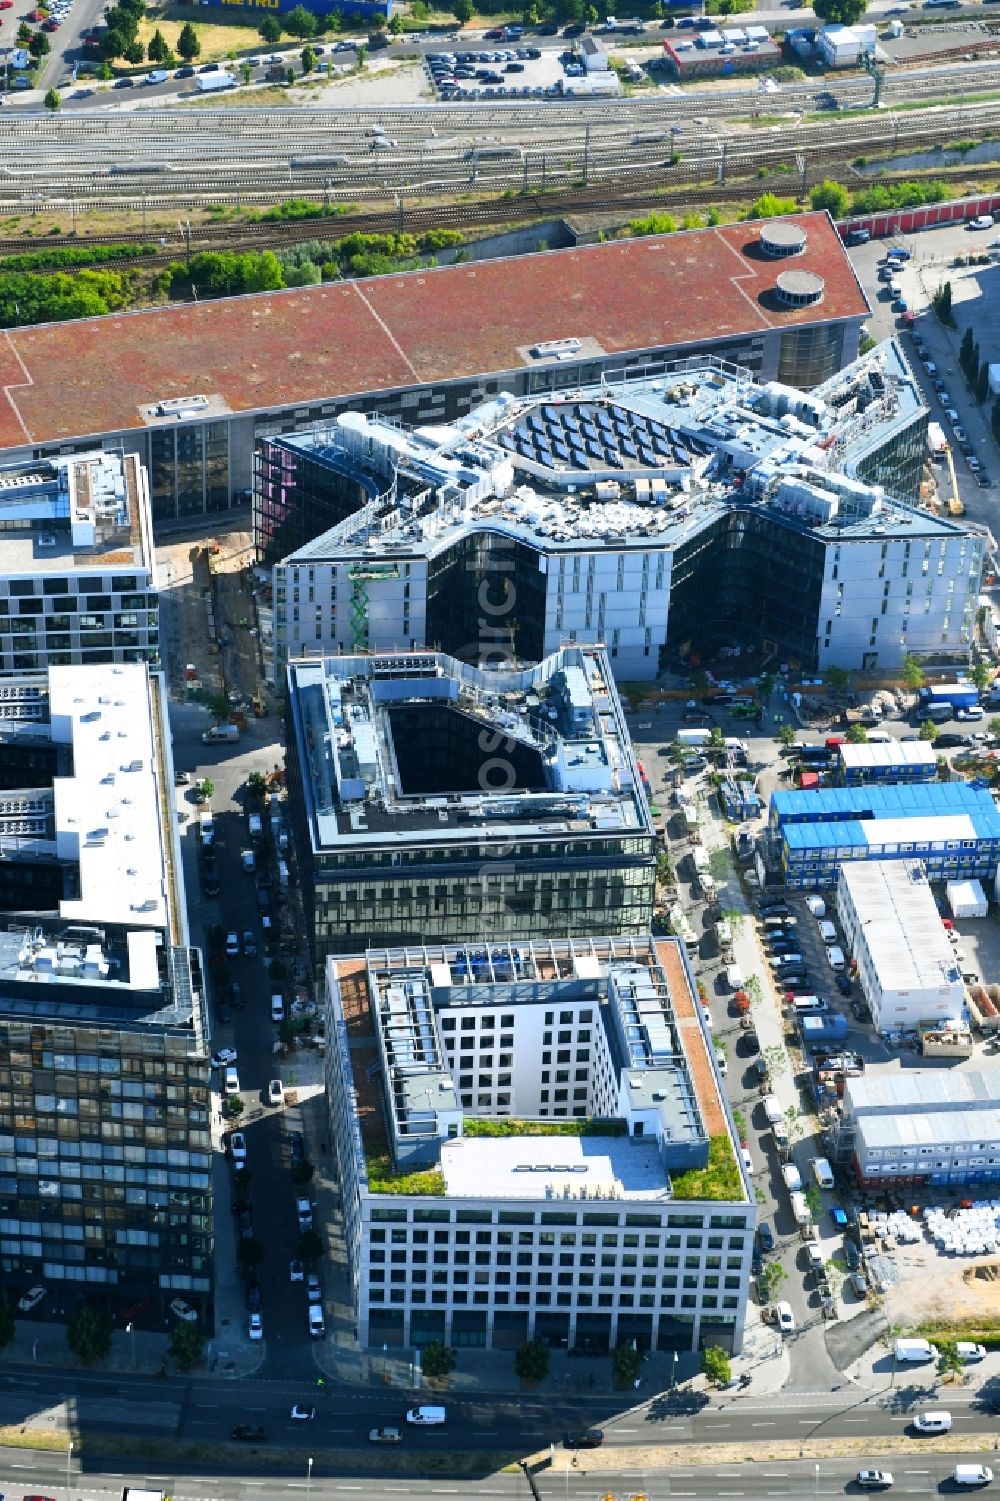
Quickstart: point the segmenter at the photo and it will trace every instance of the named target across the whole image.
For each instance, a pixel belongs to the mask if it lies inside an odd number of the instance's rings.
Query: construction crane
[[[957,480],[952,449],[950,444],[946,444],[944,451],[951,484],[951,496],[949,502],[949,511],[952,516],[959,516],[964,513],[965,508],[958,491]]]

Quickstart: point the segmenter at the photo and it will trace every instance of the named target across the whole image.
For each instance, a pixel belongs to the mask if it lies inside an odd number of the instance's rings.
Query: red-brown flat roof
[[[795,216],[807,233],[806,250],[791,262],[766,258],[759,249],[760,224],[740,224],[275,293],[268,293],[7,331],[0,340],[0,449],[144,427],[143,407],[168,398],[206,395],[216,413],[268,409],[521,368],[530,363],[526,347],[545,341],[575,337],[610,354],[692,344],[809,323],[865,316],[870,310],[839,237],[825,212]],[[822,303],[803,309],[783,309],[772,295],[777,275],[790,267],[818,272],[826,283]]]

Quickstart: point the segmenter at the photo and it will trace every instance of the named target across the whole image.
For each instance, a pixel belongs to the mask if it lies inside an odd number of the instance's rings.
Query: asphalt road
[[[997,1425],[973,1391],[937,1389],[902,1377],[893,1390],[874,1395],[847,1383],[833,1393],[788,1393],[775,1397],[712,1396],[679,1391],[627,1408],[625,1397],[605,1394],[537,1400],[515,1393],[447,1398],[448,1422],[441,1429],[406,1430],[404,1445],[391,1451],[391,1470],[406,1473],[408,1454],[448,1454],[457,1449],[481,1456],[487,1470],[560,1442],[564,1431],[589,1423],[602,1427],[607,1449],[790,1441],[806,1447],[816,1439],[851,1442],[904,1437],[915,1412],[945,1405],[953,1414],[955,1435],[968,1434],[970,1442]],[[128,1379],[25,1367],[5,1367],[0,1384],[0,1424],[32,1425],[46,1415],[45,1426],[67,1425],[99,1449],[102,1434],[121,1433],[202,1444],[228,1441],[232,1427],[240,1422],[264,1424],[270,1448],[300,1447],[330,1452],[367,1448],[368,1430],[377,1425],[403,1426],[409,1398],[406,1392],[335,1387],[318,1390],[309,1381],[204,1379],[196,1382],[130,1375]],[[293,1422],[289,1415],[292,1402],[305,1402],[318,1408],[314,1422]],[[218,1455],[220,1473],[240,1463],[238,1450]]]

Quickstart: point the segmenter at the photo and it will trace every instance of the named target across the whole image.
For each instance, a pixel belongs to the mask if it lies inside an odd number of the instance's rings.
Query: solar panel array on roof
[[[615,469],[650,468],[690,464],[693,451],[702,451],[702,445],[682,436],[664,424],[612,402],[569,402],[538,406],[499,438],[501,445],[514,455],[547,467],[559,464],[576,469]]]

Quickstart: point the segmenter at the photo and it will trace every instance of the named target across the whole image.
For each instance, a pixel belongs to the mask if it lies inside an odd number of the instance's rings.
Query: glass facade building
[[[161,1314],[177,1294],[207,1314],[211,1306],[213,1242],[209,1069],[205,1048],[193,1048],[194,1022],[178,1025],[150,1014],[149,998],[110,993],[121,987],[67,987],[69,993],[41,1002],[38,986],[0,985],[0,1265],[6,1285],[18,1288],[39,1280],[122,1296],[159,1298]],[[162,1002],[165,1012],[178,984],[182,995],[190,993],[189,954],[181,949],[170,955]]]

